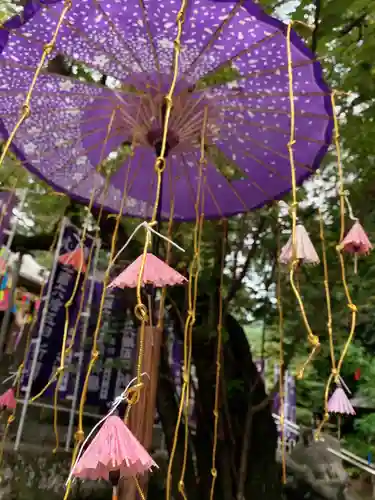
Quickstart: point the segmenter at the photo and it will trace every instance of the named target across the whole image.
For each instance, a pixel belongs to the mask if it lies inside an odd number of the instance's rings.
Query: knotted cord
[[[220,275],[220,282],[218,306],[217,340],[216,370],[215,383],[215,397],[213,414],[214,418],[213,446],[212,453],[212,463],[211,470],[212,480],[210,494],[210,500],[214,500],[215,485],[217,477],[216,460],[217,443],[218,439],[219,407],[220,384],[221,370],[222,344],[223,305],[223,297],[224,275],[225,259],[227,243],[228,229],[228,223],[225,218],[222,222],[222,239],[221,252]]]
[[[73,5],[72,0],[64,0],[64,6],[58,20],[57,24],[50,42],[44,45],[42,55],[36,69],[31,83],[26,95],[25,100],[21,107],[21,115],[9,136],[3,148],[3,150],[0,156],[0,167],[1,167],[12,142],[18,130],[31,113],[30,102],[38,78],[44,66],[46,59],[52,52],[55,46],[58,34],[66,16]]]
[[[284,322],[283,307],[281,289],[281,265],[280,261],[281,243],[281,232],[280,223],[278,223],[277,234],[277,253],[278,257],[277,264],[277,286],[276,291],[277,297],[278,321],[279,343],[279,389],[280,415],[281,443],[282,473],[282,483],[286,484],[287,479],[286,472],[286,457],[285,434],[285,408],[284,404],[285,396],[285,381],[284,358]]]
[[[340,231],[339,242],[336,247],[337,252],[340,264],[341,274],[341,279],[347,302],[347,306],[351,313],[351,321],[349,334],[336,366],[332,366],[331,373],[327,381],[325,392],[325,412],[321,423],[316,433],[316,437],[318,438],[323,427],[329,418],[328,407],[328,402],[329,394],[332,382],[339,383],[341,370],[345,358],[355,333],[357,313],[358,311],[356,306],[352,300],[347,281],[346,276],[345,264],[341,246],[340,244],[344,238],[345,232],[345,204],[347,197],[347,193],[344,188],[344,183],[342,161],[340,142],[340,136],[338,120],[336,110],[335,95],[338,93],[334,91],[331,94],[331,101],[334,125],[334,138],[336,153],[339,184],[340,227]]]
[[[299,262],[297,255],[297,244],[296,237],[297,215],[298,204],[297,197],[297,192],[296,173],[293,147],[296,143],[295,136],[295,109],[293,85],[293,67],[292,62],[291,39],[292,21],[287,27],[287,58],[288,76],[289,90],[290,112],[290,137],[287,145],[291,170],[292,203],[291,207],[292,229],[292,260],[289,277],[291,286],[298,303],[300,311],[308,336],[308,340],[312,347],[312,351],[297,374],[298,379],[303,379],[304,370],[311,361],[320,345],[319,337],[314,334],[312,330],[307,316],[302,298],[295,281],[295,275]]]
[[[38,311],[34,309],[34,314],[30,325],[28,331],[26,339],[26,343],[24,351],[23,359],[17,369],[15,381],[16,388],[15,392],[16,396],[16,399],[19,399],[21,387],[21,383],[23,371],[28,357],[31,340],[32,333],[38,317]],[[10,425],[14,422],[15,419],[16,409],[14,409],[11,415],[8,417],[7,422],[2,439],[2,442],[0,450],[0,465],[2,460],[5,442],[7,437]],[[59,232],[61,231],[61,224],[58,224],[56,228],[52,243],[49,249],[49,252],[52,252],[56,244]],[[42,286],[39,296],[39,301],[41,301],[44,294],[45,289],[47,282],[45,281]]]
[[[189,434],[189,413],[190,391],[190,380],[192,349],[192,332],[196,317],[196,306],[198,291],[198,287],[200,268],[200,250],[204,216],[204,198],[205,176],[204,168],[207,162],[205,155],[205,142],[207,123],[207,108],[205,108],[201,134],[200,157],[198,166],[199,170],[195,206],[195,213],[196,217],[193,238],[193,257],[189,267],[188,298],[188,310],[184,328],[184,358],[182,378],[183,378],[178,415],[172,445],[168,467],[166,489],[166,499],[170,500],[171,496],[171,484],[173,463],[176,451],[179,432],[183,412],[184,414],[184,447],[183,460],[180,478],[178,485],[178,489],[181,495],[186,499],[186,495],[184,485],[184,479],[187,461]]]

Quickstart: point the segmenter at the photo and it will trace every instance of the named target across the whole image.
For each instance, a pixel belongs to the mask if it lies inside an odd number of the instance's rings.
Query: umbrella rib
[[[238,89],[230,89],[223,87],[225,91],[225,95],[220,94],[214,95],[214,98],[220,101],[224,99],[228,99],[228,94],[233,94],[233,98],[242,97],[245,99],[252,98],[259,99],[259,97],[289,97],[288,91],[281,91],[273,92],[267,91],[259,92],[248,92]],[[331,94],[327,92],[312,91],[310,92],[299,92],[297,91],[293,93],[295,97],[321,97],[328,96]]]
[[[236,189],[229,181],[225,176],[221,174],[220,177],[220,178],[224,180],[224,181],[227,185],[232,191],[233,193],[238,199],[245,209],[247,211],[249,211],[249,207],[248,206],[245,202],[240,194]],[[214,165],[212,165],[213,168],[217,171],[218,171]],[[212,191],[211,194],[215,199],[216,199]],[[197,162],[197,160],[195,157],[195,161]],[[207,186],[207,181],[206,184]]]
[[[194,206],[196,202],[196,193],[190,178],[189,173],[189,168],[186,161],[186,155],[184,154],[180,154],[182,160],[182,164],[181,166],[182,172],[186,179],[188,187],[188,191],[190,195],[191,199],[192,206],[194,207]],[[190,153],[194,158],[195,163],[197,160],[196,156],[192,153]]]
[[[123,64],[120,59],[117,59],[114,55],[104,50],[103,45],[98,44],[93,40],[88,37],[83,31],[71,24],[71,22],[64,18],[62,25],[64,25],[70,30],[82,36],[91,44],[93,48],[100,51],[107,56],[117,64],[126,69],[126,70],[130,75],[132,72],[131,68]],[[17,30],[5,27],[2,26],[2,30],[6,31],[10,34],[24,40],[38,44],[43,48],[46,42],[44,40],[37,38],[33,36],[27,36]],[[41,8],[47,11],[52,16],[58,21],[59,17],[52,8],[51,5],[41,4],[40,0],[37,0]],[[96,65],[91,63],[89,64],[82,61],[81,63],[96,69],[103,74],[104,69]],[[80,61],[74,59],[74,62],[79,63]],[[59,53],[56,49],[54,50]],[[69,57],[67,53],[66,55]],[[50,74],[54,74],[53,72]]]
[[[222,121],[226,120],[219,126],[233,130],[233,128],[228,126],[227,123],[231,122],[237,125],[237,126],[241,126],[241,124],[245,124],[258,129],[270,130],[280,135],[284,135],[288,136],[288,132],[281,129],[281,127],[272,126],[263,124],[259,122],[251,121],[246,119],[242,119],[239,124],[234,117],[230,117],[224,116]],[[319,139],[317,139],[296,134],[296,139],[306,141],[306,142],[329,146],[331,144]]]
[[[266,36],[260,40],[252,44],[248,47],[244,49],[225,61],[221,63],[212,70],[211,70],[204,75],[204,78],[211,76],[218,72],[222,69],[226,67],[231,67],[231,63],[243,55],[248,54],[254,49],[260,46],[264,43],[272,39],[276,36],[282,34],[282,33],[279,29],[271,34]]]
[[[191,73],[196,66],[199,60],[212,45],[220,36],[223,31],[227,25],[235,16],[242,6],[245,0],[239,0],[230,11],[227,16],[220,24],[208,41],[202,48],[200,52],[185,71],[182,74]]]
[[[149,39],[149,42],[151,46],[151,50],[153,55],[155,66],[159,76],[159,82],[160,80],[160,73],[161,75],[160,65],[156,48],[155,44],[150,27],[150,23],[147,14],[147,10],[144,3],[144,0],[139,0],[139,4],[141,8],[142,12],[143,21],[146,27],[147,34]]]
[[[235,106],[230,104],[227,106],[221,106],[221,110],[230,110],[242,112],[248,112],[250,111],[256,113],[264,113],[285,115],[289,117],[291,111],[282,109],[276,108],[249,107],[244,105]],[[330,121],[330,119],[327,115],[323,114],[309,112],[299,111],[301,112],[296,111],[295,114],[296,117],[309,118],[320,118],[326,121]]]
[[[107,110],[105,109],[111,110],[113,109],[113,105],[103,106],[98,107],[100,106],[94,105],[96,106],[85,106],[84,108],[78,106],[74,107],[63,108],[60,106],[52,107],[48,106],[48,113],[54,115],[60,113],[58,112],[64,113],[68,113],[68,116],[69,115],[71,111],[78,111],[82,112],[83,108],[86,112],[88,110]],[[17,111],[18,113],[19,109],[18,106],[13,112],[5,113],[0,114],[0,118],[7,117],[13,117],[16,111]],[[73,118],[74,116],[75,115],[70,116]],[[34,112],[34,117],[35,115],[35,110]]]
[[[242,154],[247,157],[254,160],[268,170],[273,174],[277,175],[283,180],[289,180],[289,177],[284,176],[280,174],[280,173],[277,169],[270,166],[266,164],[261,160],[253,154],[246,151],[243,152],[241,151]],[[243,174],[245,177],[249,177],[247,172],[245,171],[244,170]]]
[[[133,51],[133,50],[126,40],[124,38],[118,31],[115,24],[109,17],[102,7],[98,1],[99,0],[92,0],[92,2],[99,13],[101,13],[106,19],[109,25],[117,36],[119,41],[122,43],[125,48],[127,48],[132,56],[134,60],[142,72],[146,72],[144,67],[143,67],[141,62],[136,56]]]
[[[70,152],[71,154],[74,150],[76,146],[82,139],[87,137],[92,134],[85,134],[81,136],[80,135],[77,139],[76,137],[63,142],[62,144],[68,144],[66,145],[72,144],[75,140],[75,144],[74,148],[70,148]],[[40,157],[39,159],[35,158],[34,160],[30,159],[31,160],[19,160],[21,164],[24,163],[26,164],[35,161],[39,162],[42,158],[44,162],[46,158],[53,156],[51,155],[55,153],[53,150],[52,154],[45,157]],[[82,147],[83,150],[85,155],[87,156],[87,152],[93,150],[97,147],[97,143],[95,145],[89,148],[85,149]],[[48,137],[48,133],[47,135],[42,134],[37,136],[38,138],[43,139],[43,137]],[[54,171],[58,171],[62,168],[68,164],[64,164],[64,166],[59,168]],[[28,155],[29,157],[33,155]]]
[[[67,92],[62,90],[59,92],[35,90],[32,95],[39,93],[49,95],[56,94],[60,96],[63,94],[70,96],[74,95],[97,99],[102,98],[107,99],[115,95],[114,90],[111,89],[98,83],[85,81],[83,82],[77,78],[72,76],[60,75],[55,74],[43,69],[40,73],[41,76],[48,77],[53,81],[71,82],[80,85],[85,88],[92,88],[108,94],[104,96],[98,96],[83,92]],[[17,63],[9,59],[0,58],[0,66],[7,68],[12,68],[29,72],[33,74],[35,73],[35,67],[25,64]],[[28,92],[28,86],[24,89],[14,90],[10,91],[4,88],[0,89],[0,93],[4,92],[8,94],[23,92]],[[137,97],[142,97],[134,92],[127,91],[124,89],[119,89],[115,91],[128,96]]]
[[[249,136],[249,137],[244,138],[244,142],[249,141],[259,146],[260,148],[270,152],[284,159],[289,160],[289,159],[288,155],[280,153],[280,152],[275,150],[268,146],[266,146],[262,143]],[[314,172],[314,169],[313,169],[307,165],[297,161],[294,161],[296,165],[309,171],[310,172]],[[227,139],[231,139],[231,137],[226,137]]]

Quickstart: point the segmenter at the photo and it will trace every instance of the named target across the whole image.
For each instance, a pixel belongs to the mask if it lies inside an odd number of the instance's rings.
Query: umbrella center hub
[[[169,117],[168,122],[168,128],[165,140],[165,149],[163,150],[164,131],[166,112],[166,106],[165,95],[161,93],[154,93],[149,89],[143,100],[141,107],[140,120],[140,124],[137,124],[141,132],[138,137],[140,143],[146,144],[155,151],[156,156],[160,156],[163,151],[166,158],[171,151],[179,152],[193,150],[200,145],[203,126],[203,121],[207,124],[205,132],[206,138],[212,135],[217,118],[218,112],[215,108],[214,104],[202,94],[196,94],[192,92],[187,88],[174,95]]]

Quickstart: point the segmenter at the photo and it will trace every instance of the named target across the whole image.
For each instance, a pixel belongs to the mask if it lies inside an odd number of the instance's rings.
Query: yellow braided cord
[[[103,282],[103,291],[101,297],[98,314],[97,322],[93,337],[93,344],[91,352],[91,357],[86,374],[81,395],[78,413],[78,427],[75,436],[75,444],[72,457],[71,467],[73,467],[79,452],[81,444],[84,440],[83,419],[83,415],[88,389],[88,385],[92,370],[99,356],[98,345],[97,347],[98,340],[104,308],[105,296],[106,291],[110,276],[111,265],[115,254],[117,237],[123,212],[127,198],[129,175],[134,154],[134,149],[135,137],[133,137],[131,148],[131,156],[129,163],[124,179],[123,191],[118,214],[116,216],[115,228],[112,236],[109,262],[105,274]],[[71,490],[72,480],[67,482],[64,500],[67,500]],[[138,122],[139,116],[139,109],[138,107],[136,122]]]
[[[67,353],[67,344],[70,320],[69,317],[69,310],[73,303],[78,290],[84,264],[84,259],[82,256],[76,276],[72,293],[65,305],[65,318],[64,331],[61,352],[60,365],[52,377],[53,381],[57,377],[56,385],[54,391],[54,421],[55,447],[52,453],[56,453],[59,446],[58,415],[58,395],[65,367],[65,360]],[[117,109],[116,107],[112,112],[107,128],[106,134],[101,151],[98,164],[100,169],[103,158],[106,145],[110,135]],[[110,172],[106,177],[100,209],[99,216],[97,223],[99,226],[103,210],[103,206],[110,181]],[[79,244],[82,255],[84,255],[84,247],[88,226],[87,220],[84,225]],[[70,344],[68,348],[71,349],[74,343],[78,323],[83,309],[81,307],[78,312]],[[96,192],[95,186],[91,194],[88,209],[88,214],[91,213],[95,198]],[[87,264],[82,286],[85,282],[90,270],[90,263]],[[84,290],[82,287],[82,296],[84,296]],[[83,306],[83,300],[81,296],[81,303]],[[93,241],[92,248],[95,246]],[[96,237],[99,231],[97,229]],[[47,386],[52,384],[48,383]]]
[[[287,47],[289,92],[290,110],[290,137],[287,145],[291,169],[292,199],[291,215],[292,217],[292,261],[290,271],[290,284],[299,305],[300,311],[308,336],[308,340],[313,348],[308,358],[299,371],[297,375],[298,378],[303,378],[304,370],[313,357],[320,345],[319,338],[313,333],[308,320],[302,298],[295,283],[295,272],[299,263],[296,253],[296,240],[297,210],[298,205],[297,196],[297,191],[296,176],[293,147],[296,142],[295,137],[295,108],[293,86],[293,73],[291,43],[291,36],[292,22],[287,26]]]
[[[172,231],[173,227],[174,205],[174,198],[171,203],[170,210],[170,216],[168,226],[167,235],[168,239],[167,244],[166,259],[166,263],[169,264],[170,262],[172,245],[171,244]],[[163,286],[161,293],[159,308],[158,321],[157,328],[163,329],[164,325],[164,317],[165,303],[167,288]]]
[[[340,142],[340,136],[338,120],[336,109],[335,96],[336,92],[331,92],[331,101],[333,114],[334,128],[335,133],[334,138],[337,160],[337,166],[339,182],[340,228],[340,237],[338,245],[336,247],[340,264],[341,274],[341,279],[345,293],[348,308],[351,312],[351,322],[349,334],[346,342],[342,351],[336,367],[333,367],[332,372],[327,381],[325,393],[325,413],[321,423],[316,433],[316,437],[318,438],[323,427],[329,418],[328,409],[328,402],[329,394],[332,382],[338,382],[342,366],[348,350],[354,337],[356,325],[357,313],[357,308],[352,300],[346,277],[345,264],[340,244],[344,237],[345,233],[345,202],[344,183]]]
[[[11,144],[19,128],[30,115],[31,110],[30,107],[30,101],[39,75],[42,70],[47,57],[51,54],[54,48],[59,31],[67,14],[72,7],[72,0],[64,0],[64,7],[58,21],[53,35],[49,43],[45,44],[42,55],[35,72],[24,102],[21,108],[22,112],[20,117],[9,136],[9,137],[4,146],[0,159],[0,167],[1,167]]]
[[[212,453],[212,461],[211,472],[212,478],[210,494],[210,500],[214,500],[215,485],[217,476],[216,461],[216,456],[218,436],[219,410],[220,381],[221,371],[222,339],[223,307],[223,295],[225,258],[227,242],[227,238],[228,224],[225,218],[222,222],[223,228],[222,241],[220,275],[220,283],[218,307],[217,341],[216,371],[215,390],[215,397],[213,414],[214,418],[213,446]]]
[[[174,458],[176,452],[179,430],[181,423],[183,410],[184,412],[184,452],[182,468],[178,488],[180,493],[186,500],[184,481],[187,459],[189,435],[189,426],[190,379],[192,346],[192,332],[195,321],[196,300],[198,293],[198,287],[200,267],[200,248],[204,217],[204,190],[205,176],[203,179],[203,169],[206,163],[205,152],[205,141],[207,122],[207,108],[205,108],[201,137],[201,154],[199,164],[199,175],[196,194],[195,211],[196,217],[193,241],[194,255],[189,267],[188,298],[188,311],[184,328],[184,355],[183,378],[179,409],[168,467],[166,489],[166,499],[170,500],[171,496],[171,490],[172,470]]]
[[[137,490],[141,500],[146,500],[145,494],[143,492],[140,485],[138,480],[136,476],[134,476],[134,480],[136,485]]]
[[[21,382],[23,370],[25,366],[28,354],[30,344],[31,340],[31,334],[36,323],[38,315],[37,311],[35,311],[28,332],[24,351],[23,360],[19,366],[18,366],[16,378],[16,388],[15,392],[17,400],[20,396]],[[8,431],[10,426],[15,419],[16,408],[8,418],[4,433],[0,447],[0,466],[2,461],[5,442],[7,437]],[[60,226],[59,225],[56,231],[51,245],[49,251],[52,251],[56,243],[59,230]],[[41,300],[43,296],[46,285],[46,283],[43,283],[39,297],[39,300]]]
[[[181,47],[181,42],[182,30],[186,6],[186,0],[182,0],[181,7],[177,15],[177,35],[174,44],[173,76],[169,91],[165,98],[166,107],[165,112],[161,145],[160,154],[156,159],[154,169],[157,175],[157,182],[155,199],[151,220],[149,224],[152,226],[157,224],[158,211],[161,200],[160,199],[163,173],[166,167],[166,157],[167,139],[169,122],[173,104],[173,96],[177,81],[179,69],[179,59]],[[140,390],[143,386],[141,378],[142,366],[144,350],[144,343],[145,327],[147,322],[151,316],[151,311],[148,311],[142,300],[141,291],[142,287],[144,270],[148,248],[150,244],[150,233],[145,227],[145,240],[136,290],[137,303],[134,310],[135,315],[141,323],[139,344],[136,370],[137,382],[131,397],[128,398],[128,408],[125,415],[125,421],[128,420],[131,406],[137,403],[139,399]]]
[[[284,401],[285,397],[284,388],[285,381],[284,374],[284,320],[281,287],[281,271],[280,260],[279,258],[281,249],[280,232],[281,232],[280,225],[278,225],[277,240],[277,253],[278,257],[277,272],[277,287],[276,291],[277,295],[277,303],[279,322],[278,321],[279,341],[279,367],[280,365],[279,381],[280,417],[281,441],[282,473],[282,483],[285,484],[287,480],[286,475],[286,458],[285,435],[285,412]]]

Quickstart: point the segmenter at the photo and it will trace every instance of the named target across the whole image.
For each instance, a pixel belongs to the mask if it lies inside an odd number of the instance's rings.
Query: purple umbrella
[[[156,179],[154,169],[155,155],[159,152],[163,125],[164,97],[171,85],[176,21],[181,0],[141,0],[114,1],[82,0],[74,3],[63,22],[48,62],[61,55],[73,64],[93,69],[92,83],[43,71],[37,81],[30,103],[31,115],[20,128],[13,141],[13,149],[27,168],[58,191],[67,193],[78,201],[88,203],[92,189],[97,190],[96,202],[111,211],[119,211],[125,177],[128,179],[128,195],[124,214],[148,218],[155,197]],[[161,199],[161,218],[168,218],[171,205],[174,200],[174,219],[194,220],[203,116],[207,113],[206,181],[204,213],[207,218],[229,216],[254,209],[282,196],[291,189],[288,147],[290,125],[287,60],[286,25],[266,15],[253,1],[192,0],[188,2],[183,28],[179,70],[167,140],[167,159]],[[22,15],[10,20],[0,32],[0,134],[7,139],[19,117],[20,110],[44,47],[51,39],[64,5],[63,0],[29,0]],[[296,121],[295,163],[297,183],[301,182],[317,169],[330,143],[332,130],[332,113],[329,90],[323,81],[321,65],[293,31],[291,35]],[[113,169],[107,194],[103,195],[105,180],[98,167],[112,158],[117,158],[117,166]],[[129,145],[134,138],[136,147],[133,157],[124,155],[124,145]]]

